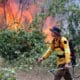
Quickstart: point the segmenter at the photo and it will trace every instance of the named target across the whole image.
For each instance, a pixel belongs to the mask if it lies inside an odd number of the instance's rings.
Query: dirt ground
[[[53,74],[52,74],[46,70],[40,69],[36,69],[29,72],[23,71],[18,71],[16,75],[17,79],[18,80],[54,80],[54,78]]]
[[[36,68],[32,70],[27,72],[25,71],[21,71],[21,70],[17,72],[16,76],[17,80],[54,80],[54,75],[52,73],[48,72],[48,69],[38,68]],[[75,80],[80,80],[80,76],[79,78],[75,78]],[[80,75],[80,71],[78,69],[77,72],[78,70],[77,74],[79,72]],[[60,79],[63,80],[65,79]]]

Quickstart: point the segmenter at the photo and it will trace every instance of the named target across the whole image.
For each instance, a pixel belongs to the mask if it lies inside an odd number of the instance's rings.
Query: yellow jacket
[[[50,45],[47,51],[42,57],[45,59],[49,57],[54,50],[56,52],[57,64],[58,65],[68,63],[70,63],[71,59],[69,58],[71,58],[70,54],[70,50],[68,41],[65,37],[61,37],[61,38],[60,42],[54,39],[54,40]]]

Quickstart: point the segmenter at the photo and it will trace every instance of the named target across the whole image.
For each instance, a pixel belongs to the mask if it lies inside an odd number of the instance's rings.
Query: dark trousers
[[[61,80],[62,76],[65,80],[72,80],[71,73],[70,75],[69,69],[60,69],[62,70],[58,70],[55,75],[54,78],[54,80]],[[65,65],[61,65],[57,68],[61,68]]]

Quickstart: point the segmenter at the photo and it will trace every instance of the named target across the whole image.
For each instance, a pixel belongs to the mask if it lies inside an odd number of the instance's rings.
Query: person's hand
[[[69,64],[65,64],[64,68],[65,66],[65,69],[68,69],[70,67]]]
[[[39,58],[37,62],[40,63],[43,61],[43,57]]]

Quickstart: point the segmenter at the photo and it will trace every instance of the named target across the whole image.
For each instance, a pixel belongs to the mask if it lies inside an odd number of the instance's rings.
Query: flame
[[[1,26],[1,25],[5,23],[6,24],[8,29],[12,30],[16,30],[22,27],[25,29],[31,24],[35,16],[35,14],[42,12],[41,11],[41,9],[39,5],[40,5],[46,1],[44,0],[38,0],[34,1],[37,3],[33,3],[33,0],[32,2],[29,1],[32,1],[30,0],[21,0],[21,2],[19,3],[20,0],[6,0],[5,6],[4,8],[4,3],[1,3],[0,1],[0,28]],[[45,23],[44,21],[43,31],[47,36],[46,40],[44,41],[48,42],[47,41],[51,42],[53,38],[52,37],[50,33],[50,30],[48,29],[52,28],[52,27],[57,25],[57,23],[55,19],[51,16],[50,16],[46,18]],[[29,2],[31,3],[30,4],[29,6],[27,3],[28,2]],[[4,20],[3,18],[4,16]]]
[[[45,23],[43,28],[43,32],[46,34],[46,38],[45,41],[47,42],[51,42],[53,38],[51,35],[50,29],[55,26],[56,26],[60,25],[56,22],[55,18],[52,17],[52,16],[48,16],[50,17],[47,17],[46,21],[43,23]]]
[[[0,15],[4,14],[3,13],[3,9],[4,8],[0,7]]]
[[[0,18],[2,18],[3,10],[2,6],[1,8],[0,6]],[[0,25],[2,23],[2,19],[0,19]]]
[[[19,0],[7,0],[6,4],[5,2],[5,14],[4,11],[4,6],[0,6],[0,16],[3,15],[7,16],[5,17],[6,21],[5,19],[6,23],[7,27],[8,25],[8,29],[14,30],[18,30],[16,29],[20,28],[20,25],[22,28],[22,24],[24,28],[26,27],[27,29],[27,26],[28,25],[33,21],[33,19],[36,13],[40,12],[40,10],[39,6],[35,5],[37,4],[32,3],[29,5],[27,4],[27,0],[22,1],[24,0],[21,1],[23,2],[19,4]],[[24,25],[25,23],[28,24],[26,25]],[[3,5],[4,5],[4,4],[0,4]],[[0,21],[1,23],[1,18]]]

